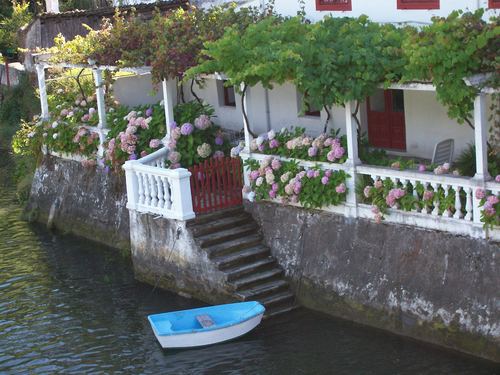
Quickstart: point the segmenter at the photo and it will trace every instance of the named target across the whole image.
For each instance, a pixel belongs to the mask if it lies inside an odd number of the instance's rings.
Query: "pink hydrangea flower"
[[[486,197],[486,191],[484,189],[478,188],[477,190],[476,188],[475,195],[477,199],[482,199]]]
[[[309,178],[313,178],[314,176],[314,170],[310,169],[308,170],[307,171],[306,176]]]
[[[296,181],[293,187],[293,190],[296,195],[300,194],[301,190],[301,182],[297,181],[297,183]]]
[[[323,185],[327,185],[329,182],[329,178],[325,176],[323,178],[322,176],[321,182]]]
[[[383,188],[383,183],[382,181],[378,179],[378,181],[377,179],[374,183],[374,187],[377,189],[379,189]]]
[[[202,130],[206,129],[212,125],[210,118],[206,115],[202,115],[196,119],[195,120],[195,125],[198,129]]]
[[[279,184],[277,183],[273,183],[271,188],[272,188],[273,191],[278,191],[279,188]]]
[[[271,168],[274,170],[279,170],[281,167],[281,163],[279,159],[273,159],[271,163]]]
[[[326,170],[325,172],[325,176],[330,178],[333,172],[332,170]]]
[[[277,139],[272,139],[269,143],[269,147],[272,149],[279,147],[279,143]]]
[[[180,130],[181,134],[185,136],[187,136],[191,134],[193,132],[194,128],[192,124],[188,123],[185,123],[181,126]]]
[[[318,170],[314,170],[314,178],[316,178],[320,176],[320,172]]]
[[[342,183],[336,187],[336,191],[338,194],[342,194],[346,192],[346,185],[343,183]]]
[[[345,153],[345,151],[343,147],[340,146],[333,148],[334,156],[337,160],[338,159],[342,158]]]
[[[425,172],[426,170],[426,166],[423,164],[419,164],[418,169],[419,172]]]
[[[285,186],[285,193],[288,195],[292,195],[294,191],[294,186],[291,184],[289,184]]]
[[[253,170],[255,171],[250,172],[250,175],[249,176],[252,181],[257,179],[258,178],[260,174],[258,170]]]
[[[373,214],[378,214],[380,213],[380,209],[376,206],[372,206],[371,210]]]
[[[308,149],[308,156],[310,157],[314,157],[316,156],[318,152],[318,148],[313,146]]]
[[[260,186],[262,185],[264,181],[263,177],[258,177],[256,181],[256,186]]]
[[[181,154],[180,153],[175,151],[170,151],[168,155],[168,160],[173,164],[177,163],[179,162],[181,158]]]
[[[494,195],[491,195],[487,197],[487,202],[492,205],[498,204],[499,203],[499,199],[498,197]]]
[[[147,150],[146,152],[145,150],[140,153],[141,158],[142,158],[148,155]]]
[[[367,198],[369,198],[371,195],[371,191],[372,187],[370,186],[365,186],[365,187],[363,191],[364,196]]]
[[[431,201],[433,199],[434,193],[435,192],[431,191],[426,190],[425,192],[424,190],[423,196],[423,200],[426,201]]]
[[[149,147],[156,149],[157,148],[160,146],[161,142],[159,139],[151,139],[149,143]]]
[[[500,175],[498,175],[495,177],[495,181],[498,183],[500,183]]]

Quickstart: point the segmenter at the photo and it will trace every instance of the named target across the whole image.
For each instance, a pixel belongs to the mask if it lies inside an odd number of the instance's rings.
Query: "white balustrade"
[[[269,157],[278,158],[283,161],[294,161],[304,168],[318,167],[324,170],[342,170],[351,176],[358,175],[367,175],[374,181],[388,179],[401,188],[404,189],[423,205],[415,205],[410,211],[406,211],[397,205],[389,209],[385,217],[386,222],[396,223],[443,231],[480,238],[491,238],[500,241],[500,228],[485,230],[480,219],[482,209],[479,205],[479,200],[475,198],[475,193],[478,188],[486,189],[490,194],[500,194],[500,184],[495,182],[480,183],[477,179],[450,175],[437,175],[428,172],[404,171],[381,167],[362,165],[336,164],[332,163],[307,161],[262,154],[242,152],[240,155],[243,160],[252,159],[259,161]],[[355,205],[356,216],[369,219],[375,218],[370,205],[362,204],[356,200]],[[323,210],[352,217],[352,202],[347,203],[334,207],[328,207]],[[431,191],[434,195],[433,200],[427,203],[423,202],[422,195],[417,192],[417,187],[426,191]]]
[[[168,149],[163,148],[141,159],[132,161],[127,161],[123,167],[126,173],[127,195],[128,200],[127,204],[127,208],[144,213],[149,213],[159,215],[169,219],[188,220],[196,217],[193,211],[190,184],[190,179],[191,173],[185,169],[165,169],[168,152]]]

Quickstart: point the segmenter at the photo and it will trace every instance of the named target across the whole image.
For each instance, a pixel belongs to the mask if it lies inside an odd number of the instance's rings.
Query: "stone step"
[[[191,220],[187,222],[187,226],[189,227],[206,223],[226,217],[231,216],[237,215],[244,212],[243,206],[236,206],[211,213],[198,215],[196,218]]]
[[[191,226],[191,230],[192,230],[195,236],[201,236],[217,232],[251,223],[253,222],[253,220],[249,213],[244,212],[233,216],[226,217],[202,224],[198,224]]]
[[[264,314],[264,319],[268,319],[274,317],[290,312],[297,309],[298,307],[297,305],[293,304],[291,305],[280,306],[276,308],[272,308],[268,310],[266,308],[265,316]]]
[[[242,264],[247,264],[256,260],[268,257],[271,253],[267,247],[261,245],[257,245],[257,246],[241,250],[227,255],[216,257],[213,260],[217,265],[219,269],[223,271],[226,269]]]
[[[290,290],[287,290],[279,293],[273,294],[265,298],[260,299],[259,302],[264,305],[267,309],[275,308],[276,306],[289,305],[293,305],[294,303],[295,296],[294,295]]]
[[[237,291],[236,296],[240,299],[244,301],[251,300],[259,300],[275,293],[278,293],[287,289],[289,286],[287,282],[281,279],[278,279],[243,290]]]
[[[196,237],[202,247],[208,247],[226,242],[253,234],[257,234],[259,230],[258,225],[253,221],[248,224],[228,229],[218,232],[209,234],[202,236]]]
[[[276,265],[276,260],[272,257],[266,257],[268,258],[259,259],[250,263],[243,264],[223,271],[226,273],[228,281],[232,281],[252,273],[262,271],[272,267]]]
[[[247,289],[251,287],[257,287],[268,282],[277,278],[283,274],[283,269],[275,267],[273,269],[261,272],[258,272],[233,281],[230,284],[237,290]]]
[[[259,234],[254,234],[223,243],[205,248],[210,258],[214,258],[212,257],[227,255],[234,252],[257,246],[262,244],[262,236]]]

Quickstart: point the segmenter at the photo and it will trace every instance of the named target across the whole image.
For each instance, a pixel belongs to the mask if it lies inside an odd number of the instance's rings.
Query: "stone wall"
[[[500,277],[500,244],[396,225],[376,224],[366,220],[352,220],[332,214],[267,203],[247,204],[247,208],[261,225],[266,240],[293,285],[302,305],[340,317],[495,360],[500,362]]]
[[[133,264],[135,277],[139,280],[162,288],[187,294],[209,303],[217,304],[234,301],[228,288],[225,274],[218,270],[215,264],[208,258],[208,254],[198,246],[190,229],[186,227],[186,222],[166,219],[148,214],[142,214],[131,210],[130,215],[130,232]]]
[[[54,227],[64,232],[68,232],[100,242],[118,249],[126,250],[130,248],[129,215],[126,205],[125,176],[107,173],[100,169],[83,167],[79,162],[61,159],[47,155],[35,172],[31,192],[31,196],[26,209],[26,213],[31,219]]]

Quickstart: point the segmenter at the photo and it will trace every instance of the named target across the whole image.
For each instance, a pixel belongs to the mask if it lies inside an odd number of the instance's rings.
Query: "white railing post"
[[[127,208],[131,210],[137,210],[138,198],[139,197],[138,190],[138,179],[136,173],[134,169],[134,165],[138,164],[138,161],[134,160],[130,161],[126,161],[123,167],[125,171],[126,179],[127,201]]]
[[[170,139],[170,131],[171,133],[170,124],[174,121],[173,100],[172,80],[163,79],[162,83],[163,95],[164,108],[165,114],[166,129],[166,133],[167,139]]]
[[[187,169],[181,168],[172,170],[171,187],[172,210],[174,211],[174,218],[180,220],[187,220],[192,219],[196,216],[193,210],[190,182],[191,173]]]
[[[348,190],[346,198],[346,215],[349,217],[358,217],[358,204],[355,190],[358,178],[356,168],[357,165],[361,164],[358,154],[357,126],[353,120],[352,112],[353,102],[347,102],[345,105],[346,127],[347,145],[348,150],[347,151],[348,157],[345,164],[351,177],[347,179],[346,183]]]
[[[47,98],[47,94],[45,78],[45,66],[42,64],[36,64],[36,68],[38,83],[40,99],[41,109],[41,118],[46,121],[49,117],[48,103]]]
[[[250,154],[251,153],[250,146],[252,139],[249,129],[250,124],[247,120],[248,116],[249,99],[250,89],[251,88],[247,87],[245,93],[245,94],[242,105],[242,114],[244,127],[245,141],[245,148],[246,152]],[[242,92],[245,90],[245,85],[243,82],[240,87]],[[246,114],[247,116],[245,116],[245,112]]]

